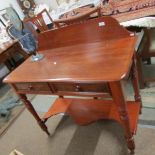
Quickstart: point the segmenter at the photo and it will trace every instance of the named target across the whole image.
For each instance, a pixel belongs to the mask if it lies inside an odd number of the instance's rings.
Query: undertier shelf
[[[46,114],[44,115],[43,119],[47,119],[51,117],[60,113],[67,113],[68,115],[72,117],[76,124],[82,125],[86,125],[95,121],[102,119],[106,119],[115,120],[122,124],[117,108],[116,104],[113,101],[109,100],[103,100],[89,99],[61,98],[57,98],[54,103],[50,108]],[[135,134],[137,127],[138,119],[140,108],[140,103],[132,101],[128,101],[127,104],[127,106],[129,117],[131,131],[134,135]]]

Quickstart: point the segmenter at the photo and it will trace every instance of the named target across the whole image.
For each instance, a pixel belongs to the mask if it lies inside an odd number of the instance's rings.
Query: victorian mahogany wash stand
[[[66,113],[73,118],[76,123],[80,125],[85,125],[100,119],[112,119],[117,121],[122,125],[127,142],[128,147],[133,154],[135,147],[133,136],[136,131],[138,118],[141,108],[141,100],[139,92],[135,56],[135,46],[137,38],[131,33],[119,25],[119,23],[114,19],[110,17],[100,17],[102,18],[93,19],[83,23],[69,26],[54,30],[47,31],[39,35],[39,46],[38,51],[46,56],[40,61],[32,63],[31,58],[28,59],[8,76],[4,80],[4,82],[9,83],[13,88],[24,103],[26,107],[35,118],[42,129],[49,135],[47,127],[45,123],[52,116],[61,113]],[[27,99],[26,94],[44,94],[59,95],[55,102],[43,118],[40,118],[29,100]],[[128,80],[131,77],[135,94],[135,101],[127,101],[125,96],[124,87],[124,81]],[[90,99],[78,98],[74,98],[74,96],[86,96],[93,97]],[[67,96],[73,96],[72,98],[67,98]],[[112,98],[107,100],[110,96]]]

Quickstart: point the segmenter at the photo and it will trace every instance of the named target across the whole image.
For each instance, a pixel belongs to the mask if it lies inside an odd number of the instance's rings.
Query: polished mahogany
[[[49,134],[47,127],[45,123],[52,116],[62,112],[68,113],[78,124],[83,125],[102,119],[113,119],[117,121],[122,125],[127,142],[128,148],[134,153],[135,146],[133,136],[136,132],[138,116],[141,108],[141,98],[139,92],[138,80],[135,55],[136,36],[120,26],[116,20],[110,17],[104,17],[86,21],[88,22],[69,26],[54,30],[47,31],[39,35],[39,47],[38,52],[43,53],[45,58],[37,62],[33,62],[29,58],[20,66],[8,76],[4,80],[4,82],[9,83],[19,96],[27,108],[35,118],[42,129],[48,134]],[[60,96],[42,119],[38,115],[29,100],[27,99],[26,94],[54,94]],[[126,101],[124,89],[124,82],[128,79],[129,75],[132,77],[132,81],[135,94],[135,99],[131,102]],[[72,96],[92,96],[90,100],[72,98],[72,99],[65,98],[69,95]],[[109,97],[112,99],[109,101],[103,99]],[[101,101],[99,97],[103,97]]]

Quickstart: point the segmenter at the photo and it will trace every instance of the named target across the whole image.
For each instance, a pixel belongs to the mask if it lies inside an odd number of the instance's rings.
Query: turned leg
[[[120,81],[116,82],[111,82],[109,83],[112,94],[113,99],[117,106],[120,117],[121,122],[125,132],[125,136],[127,140],[127,143],[128,147],[132,154],[134,153],[135,145],[133,137],[133,133],[131,131],[129,118],[128,113],[127,105],[125,99],[124,90],[123,92],[122,82]]]
[[[47,127],[42,119],[39,117],[31,103],[27,98],[26,95],[22,94],[18,94],[21,100],[22,100],[26,107],[29,111],[34,117],[37,121],[42,130],[46,132],[48,136],[49,135],[51,134],[49,133]]]
[[[140,102],[141,107],[140,112],[141,114],[142,105],[141,96],[139,90],[139,85],[138,81],[139,77],[138,79],[138,74],[136,62],[136,58],[135,54],[133,58],[132,73],[132,79],[131,77],[132,82],[135,95],[135,101]]]

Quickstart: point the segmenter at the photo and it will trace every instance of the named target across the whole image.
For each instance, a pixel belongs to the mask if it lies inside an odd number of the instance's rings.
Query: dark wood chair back
[[[103,43],[109,41],[107,40],[122,38],[130,36],[128,35],[133,35],[133,34],[121,26],[120,25],[114,18],[110,17],[102,17],[98,18],[89,20],[86,22],[78,24],[70,25],[66,27],[63,27],[58,29],[50,30],[40,34],[39,35],[38,40],[39,38],[39,50],[46,50],[46,49],[62,47],[75,45],[79,44],[88,43],[97,42],[102,40]]]
[[[24,22],[32,22],[37,28],[40,32],[43,32],[49,29],[45,22],[44,17],[43,19],[43,14],[46,14],[51,22],[52,24],[53,22],[53,21],[51,17],[46,9],[45,9],[42,11],[34,17],[30,18],[24,20]]]
[[[96,13],[97,14],[96,17],[98,16],[99,17],[101,16],[100,7],[96,7],[94,8],[90,8],[92,9],[84,13],[77,15],[74,16],[70,18],[64,19],[55,20],[54,23],[54,24],[56,27],[57,28],[58,28],[69,25],[74,24],[81,23],[85,21],[86,21],[91,18],[91,15]]]

